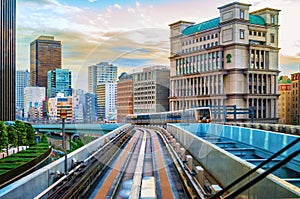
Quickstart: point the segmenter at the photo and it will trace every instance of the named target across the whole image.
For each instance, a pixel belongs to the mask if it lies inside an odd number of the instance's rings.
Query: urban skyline
[[[143,66],[159,64],[169,65],[168,54],[169,56],[169,37],[168,24],[182,19],[199,23],[218,16],[219,15],[217,7],[231,2],[229,1],[212,1],[208,4],[202,1],[162,1],[158,2],[152,1],[128,1],[124,2],[118,1],[79,1],[73,2],[60,0],[42,1],[30,1],[18,0],[17,43],[18,47],[17,60],[17,69],[28,69],[28,43],[40,35],[54,35],[56,39],[64,42],[63,51],[63,68],[69,68],[74,74],[74,86],[82,89],[87,90],[87,66],[94,64],[100,61],[108,61],[120,67],[119,74],[122,72],[136,69],[136,66]],[[251,9],[256,10],[266,7],[270,7],[281,10],[279,24],[280,24],[279,45],[281,49],[279,55],[280,59],[279,68],[282,72],[279,75],[287,75],[299,71],[299,64],[298,53],[300,50],[298,38],[299,30],[294,26],[295,22],[293,17],[296,11],[295,7],[300,2],[278,0],[274,1],[266,0],[267,1],[245,0],[240,2],[252,4]],[[24,21],[28,16],[31,20]],[[179,6],[181,11],[177,12]],[[165,13],[163,17],[161,13]]]

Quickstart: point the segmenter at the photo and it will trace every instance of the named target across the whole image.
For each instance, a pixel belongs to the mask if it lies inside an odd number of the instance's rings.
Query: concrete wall
[[[58,160],[46,166],[23,178],[7,186],[0,190],[0,199],[10,199],[15,198],[30,199],[36,196],[48,187],[53,183],[55,179],[55,175],[56,171],[64,172],[64,156]],[[130,126],[130,123],[122,126],[92,142],[69,154],[68,155],[68,159],[67,163],[69,169],[72,163],[72,159],[74,158],[78,161],[82,161],[91,155],[95,151],[101,147],[104,143],[114,136]]]
[[[167,130],[174,135],[177,140],[197,159],[208,172],[212,174],[223,187],[227,185],[254,167],[255,166],[237,157],[197,136],[198,133],[203,133],[205,132],[213,134],[216,136],[220,136],[227,133],[232,133],[231,135],[236,134],[232,131],[228,131],[228,127],[222,125],[204,124],[195,124],[181,126],[188,130],[186,130],[170,123],[167,128]],[[242,194],[242,198],[300,198],[300,189],[273,175],[270,175],[261,181],[250,189],[249,189]],[[264,171],[260,169],[256,172],[255,176]],[[253,178],[249,178],[243,181],[245,183],[251,180]],[[242,139],[243,135],[241,133],[238,139]],[[186,131],[191,129],[191,132]]]

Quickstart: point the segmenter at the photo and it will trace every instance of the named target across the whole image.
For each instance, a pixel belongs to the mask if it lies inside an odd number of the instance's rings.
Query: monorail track
[[[171,145],[161,129],[154,127],[137,127],[127,132],[123,132],[118,135],[107,143],[100,149],[88,158],[76,166],[66,175],[61,178],[36,198],[206,198],[202,193],[198,194],[199,190],[194,189],[190,182],[182,182],[188,180],[188,177],[184,177],[184,166],[180,165],[172,151]]]

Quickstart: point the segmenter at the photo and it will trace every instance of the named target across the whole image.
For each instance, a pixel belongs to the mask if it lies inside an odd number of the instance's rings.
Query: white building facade
[[[117,84],[115,83],[104,83],[99,85],[98,84],[96,92],[98,99],[98,114],[100,119],[103,120],[107,119],[108,115],[110,115],[110,119],[115,121],[116,117],[114,113],[116,113],[116,88]]]
[[[91,93],[96,93],[96,86],[104,83],[116,83],[117,81],[117,67],[107,62],[100,62],[100,63],[88,67],[88,92]]]
[[[133,111],[135,114],[140,113],[153,113],[160,112],[169,111],[169,87],[170,69],[165,66],[153,66],[144,68],[142,72],[134,73],[133,76]]]
[[[279,72],[278,67],[278,33],[279,27],[278,22],[279,10],[268,8],[263,9],[249,13],[250,4],[246,4],[235,2],[217,8],[220,10],[220,17],[197,24],[191,22],[179,21],[170,25],[170,43],[171,47],[170,62],[171,69],[170,86],[170,110],[177,110],[187,109],[196,106],[230,106],[235,105],[239,108],[245,108],[254,107],[254,119],[258,122],[266,122],[277,123],[278,117],[277,113],[278,107],[278,90],[277,81]],[[239,121],[249,121],[248,115],[238,115]]]
[[[45,94],[46,90],[45,87],[25,87],[24,90],[24,118],[38,119],[42,119],[43,117],[43,102],[45,99]],[[31,115],[30,112],[33,113],[35,114],[33,115]]]

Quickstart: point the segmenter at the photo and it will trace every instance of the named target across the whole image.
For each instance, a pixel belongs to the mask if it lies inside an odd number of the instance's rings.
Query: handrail
[[[300,150],[297,150],[278,163],[272,167],[271,167],[263,173],[258,176],[238,189],[232,193],[226,196],[224,199],[233,199],[241,193],[248,189],[252,186],[256,184],[258,182],[265,178],[266,176],[275,171],[279,168],[284,165],[288,162],[295,157],[300,154]]]
[[[290,148],[296,144],[300,141],[300,137],[299,137],[293,141],[277,152],[261,163],[257,166],[246,173],[228,185],[223,189],[211,197],[211,199],[216,199],[226,192],[227,191],[238,183],[240,182],[260,168],[270,162],[275,158],[281,154],[285,151]]]

